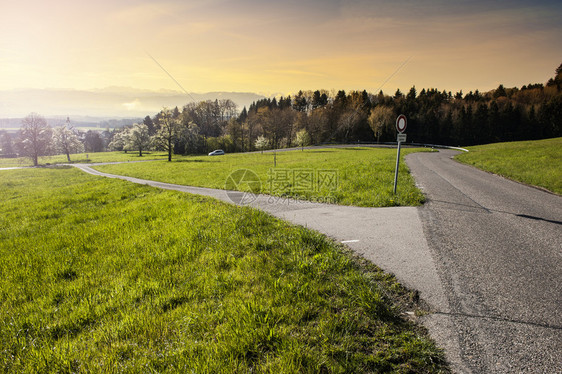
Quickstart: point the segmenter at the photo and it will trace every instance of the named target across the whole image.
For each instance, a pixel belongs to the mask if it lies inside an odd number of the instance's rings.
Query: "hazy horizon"
[[[0,91],[0,118],[21,118],[32,112],[36,112],[44,116],[68,116],[115,117],[124,118],[153,116],[164,107],[181,107],[190,102],[197,101],[229,99],[235,102],[241,111],[244,106],[248,107],[251,103],[264,97],[264,96],[252,93],[218,92],[198,93],[194,92],[186,93],[175,90],[161,90],[157,91],[141,90],[125,87],[109,87],[101,89],[91,90],[69,89],[17,89]]]

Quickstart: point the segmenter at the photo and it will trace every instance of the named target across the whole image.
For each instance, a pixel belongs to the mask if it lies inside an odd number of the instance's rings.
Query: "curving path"
[[[406,160],[417,182],[429,199],[425,207],[365,208],[333,205],[274,198],[264,195],[250,196],[237,192],[176,185],[102,173],[84,165],[73,165],[91,174],[121,179],[162,188],[209,196],[240,205],[249,205],[291,222],[317,230],[345,244],[386,271],[394,273],[403,284],[418,290],[433,312],[422,320],[438,344],[444,348],[455,372],[492,373],[510,373],[514,372],[547,373],[562,372],[562,197],[519,184],[456,162],[450,159],[457,152],[448,150],[435,153],[419,153],[408,155]]]

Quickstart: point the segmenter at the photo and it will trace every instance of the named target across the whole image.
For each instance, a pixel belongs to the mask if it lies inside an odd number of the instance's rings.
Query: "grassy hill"
[[[541,187],[562,195],[562,137],[542,140],[500,143],[469,147],[470,152],[457,155],[456,159],[462,162],[499,175],[527,184]]]
[[[206,198],[87,175],[75,169],[28,169],[1,172],[0,187],[0,320],[0,370],[4,372],[158,372],[238,373],[397,372],[423,373],[447,371],[442,354],[423,331],[402,317],[403,308],[415,308],[408,291],[374,266],[362,262],[322,236],[304,228],[292,226],[253,209],[237,207]]]

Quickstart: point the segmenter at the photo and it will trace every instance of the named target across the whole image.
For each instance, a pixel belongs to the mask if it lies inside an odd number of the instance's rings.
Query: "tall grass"
[[[319,234],[284,223],[256,210],[231,206],[211,199],[89,176],[75,170],[28,169],[2,172],[0,182],[0,369],[4,372],[191,372],[195,373],[398,372],[435,372],[445,370],[441,354],[421,330],[400,317],[395,301],[407,302],[408,294],[394,279],[373,266],[364,265]]]

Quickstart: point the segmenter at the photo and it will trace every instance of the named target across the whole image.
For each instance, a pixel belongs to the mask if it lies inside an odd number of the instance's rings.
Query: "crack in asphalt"
[[[475,315],[471,314],[450,312],[432,311],[433,314],[455,317],[492,320],[500,322],[512,323],[516,324],[533,326],[538,327],[557,330],[562,330],[562,326],[554,325],[550,324],[540,323],[510,319],[501,317],[481,315]]]

